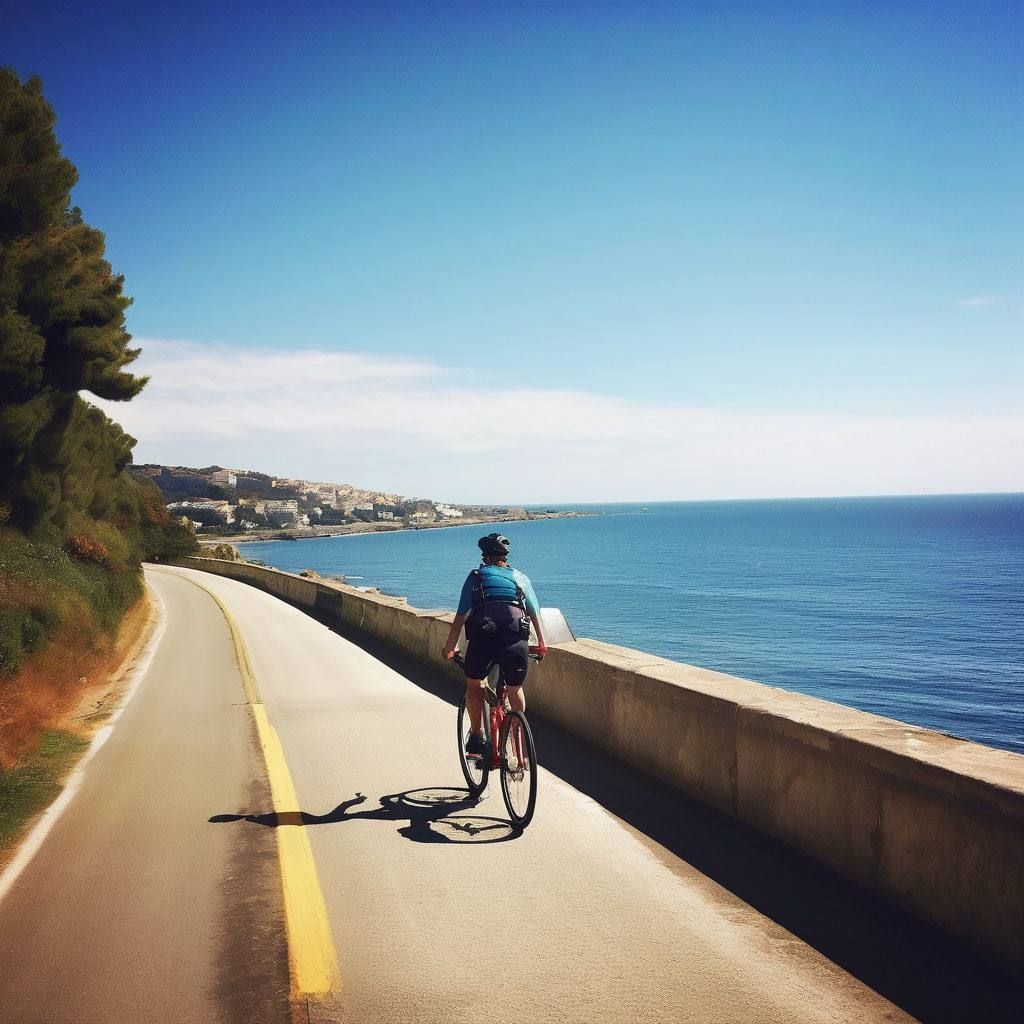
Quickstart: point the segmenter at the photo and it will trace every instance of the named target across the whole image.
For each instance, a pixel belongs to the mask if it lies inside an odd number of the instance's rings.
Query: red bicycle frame
[[[494,692],[485,688],[484,693],[485,700],[491,705],[489,710],[491,730],[491,762],[489,766],[490,770],[498,770],[501,765],[500,743],[502,726],[506,716],[505,707],[508,686],[502,680]],[[521,764],[523,760],[522,739],[521,730],[517,730],[513,739],[517,761]]]
[[[502,680],[493,695],[485,687],[484,694],[485,699],[491,705],[489,709],[491,732],[491,759],[490,770],[498,770],[500,766],[500,757],[499,744],[500,732],[505,716],[505,704],[507,687]]]

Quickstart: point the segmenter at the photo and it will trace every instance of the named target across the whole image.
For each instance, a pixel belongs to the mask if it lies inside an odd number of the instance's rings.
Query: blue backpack
[[[515,580],[502,573],[492,573],[485,571],[495,567],[483,566],[472,571],[473,618],[481,632],[488,635],[494,634],[500,626],[496,618],[503,620],[500,625],[509,630],[517,630],[522,639],[529,639],[530,620],[528,616],[525,593]],[[518,617],[511,615],[505,610],[516,606],[522,614]],[[504,606],[504,608],[487,608],[491,605]]]

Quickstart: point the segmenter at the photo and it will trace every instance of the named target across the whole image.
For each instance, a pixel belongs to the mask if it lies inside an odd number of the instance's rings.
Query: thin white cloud
[[[567,389],[512,389],[489,391],[484,402],[474,380],[429,362],[355,353],[269,350],[138,339],[144,351],[137,368],[153,378],[141,395],[129,404],[100,403],[140,441],[135,460],[200,465],[215,463],[311,478],[351,482],[409,494],[465,501],[596,500],[1024,490],[1024,416],[859,416],[835,413],[764,413],[622,399]]]
[[[993,306],[997,304],[1001,301],[1001,297],[997,295],[978,295],[965,298],[959,299],[959,306],[966,308],[985,308]]]

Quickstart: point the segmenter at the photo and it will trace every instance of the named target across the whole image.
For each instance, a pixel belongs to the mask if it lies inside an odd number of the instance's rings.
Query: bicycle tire
[[[467,757],[465,746],[471,730],[465,696],[459,706],[457,721],[457,737],[460,766],[469,792],[474,797],[480,796],[486,788],[490,769],[489,761],[482,760],[473,762]],[[489,717],[485,707],[484,722],[484,736],[488,739],[489,727]]]
[[[537,789],[537,763],[535,745],[529,723],[521,711],[512,710],[506,714],[501,730],[500,751],[500,779],[503,798],[513,825],[519,829],[525,829],[532,819],[536,805]]]

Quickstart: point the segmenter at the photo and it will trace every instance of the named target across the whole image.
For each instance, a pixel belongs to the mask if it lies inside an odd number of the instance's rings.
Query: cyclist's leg
[[[481,679],[466,678],[466,702],[472,730],[478,734],[483,734],[483,712],[484,706],[483,683]]]
[[[484,709],[483,680],[487,675],[491,665],[491,652],[487,643],[479,638],[473,637],[468,644],[464,660],[466,677],[466,701],[472,732],[483,735],[484,730]]]
[[[527,640],[518,640],[505,647],[498,659],[504,671],[505,680],[508,686],[508,699],[512,709],[525,712],[526,707],[525,696],[523,686],[529,667],[529,649]]]

